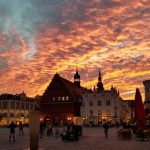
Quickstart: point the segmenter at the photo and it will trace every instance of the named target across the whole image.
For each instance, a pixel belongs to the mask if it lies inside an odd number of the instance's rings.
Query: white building
[[[145,100],[144,105],[147,116],[149,116],[150,118],[150,80],[147,80],[143,81],[143,82],[145,89]]]
[[[35,99],[27,97],[25,93],[23,91],[23,93],[15,95],[9,94],[1,94],[0,97],[0,114],[1,118],[0,121],[0,126],[7,125],[12,121],[15,121],[13,122],[18,123],[20,121],[22,121],[24,125],[29,123],[29,112],[32,111],[38,110],[39,108],[38,104],[35,101]]]
[[[114,124],[117,122],[128,121],[131,119],[131,115],[130,109],[128,106],[128,102],[124,101],[119,95],[119,92],[113,87],[112,86],[110,90],[104,90],[103,83],[102,85],[101,75],[99,71],[99,74],[97,88],[94,93],[86,93],[82,95],[82,96],[81,117],[83,121],[81,122],[85,125],[88,124],[92,124],[96,125],[101,124],[106,121],[110,122],[110,123]]]

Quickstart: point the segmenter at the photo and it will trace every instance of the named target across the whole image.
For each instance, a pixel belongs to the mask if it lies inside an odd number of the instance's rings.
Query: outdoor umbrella
[[[144,104],[143,104],[141,95],[139,90],[137,87],[135,97],[135,117],[136,125],[137,129],[142,129],[142,131],[145,127],[146,121],[145,117]]]

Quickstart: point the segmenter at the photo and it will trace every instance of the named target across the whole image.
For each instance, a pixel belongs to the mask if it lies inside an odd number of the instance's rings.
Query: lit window
[[[53,97],[52,100],[55,101],[55,97]]]
[[[22,113],[21,112],[20,117],[24,117],[24,114]]]
[[[62,97],[62,101],[66,100],[65,99],[65,97]]]
[[[62,100],[61,99],[61,97],[58,97],[58,101]]]
[[[69,96],[66,96],[66,100],[69,100]]]

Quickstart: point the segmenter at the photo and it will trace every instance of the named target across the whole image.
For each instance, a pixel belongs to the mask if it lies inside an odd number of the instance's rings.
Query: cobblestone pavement
[[[137,141],[135,137],[133,136],[131,140],[123,140],[119,139],[116,135],[116,129],[114,128],[110,128],[109,131],[109,137],[107,138],[104,137],[104,133],[102,128],[93,128],[87,127],[89,128],[83,128],[83,134],[80,138],[79,141],[66,142],[64,143],[60,138],[56,138],[52,136],[48,137],[45,134],[44,138],[40,138],[39,141],[39,150],[150,150],[150,141]],[[29,150],[29,129],[24,129],[25,131],[25,135],[21,135],[21,137],[18,133],[18,129],[16,129],[16,142],[9,142],[8,138],[9,136],[9,129],[5,128],[1,128],[0,131],[0,150]]]

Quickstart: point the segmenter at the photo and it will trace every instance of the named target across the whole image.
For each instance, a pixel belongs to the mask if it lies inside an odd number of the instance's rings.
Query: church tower
[[[76,68],[76,72],[74,76],[74,84],[78,86],[79,88],[80,86],[80,76],[78,72],[78,68]]]
[[[99,68],[99,73],[97,86],[98,88],[97,87],[97,92],[101,92],[105,90],[104,89],[102,81],[101,72],[100,74],[100,70]]]

